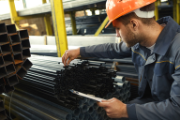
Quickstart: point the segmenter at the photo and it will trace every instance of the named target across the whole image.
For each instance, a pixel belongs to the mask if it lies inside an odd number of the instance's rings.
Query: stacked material
[[[28,30],[22,30],[16,31],[16,28],[14,24],[6,25],[4,23],[0,23],[0,94],[4,92],[5,93],[7,93],[14,90],[14,86],[19,82],[19,79],[22,79],[25,75],[26,74],[28,69],[30,68],[32,64],[31,63],[27,58],[31,56],[29,48],[30,48],[29,37],[27,31]],[[2,110],[4,110],[3,105],[0,105],[0,119],[5,119],[6,117],[5,111]],[[0,104],[3,104],[2,100],[1,102],[0,100]]]
[[[110,120],[110,118],[108,118],[104,109],[97,106],[96,102],[92,100],[84,98],[79,101],[79,105],[78,107],[74,109],[70,109],[63,107],[57,103],[49,101],[31,93],[25,91],[21,89],[17,88],[12,95],[12,97],[8,94],[1,96],[4,100],[5,98],[5,105],[6,109],[10,110],[11,115],[15,115],[16,117],[25,120],[23,119],[44,120]],[[110,95],[114,97],[116,96]],[[118,91],[117,94],[119,94]]]
[[[124,80],[125,78],[125,80],[130,82],[131,86],[131,92],[130,90],[131,95],[130,100],[134,99],[134,98],[138,97],[138,87],[139,83],[138,79],[138,75],[134,65],[132,61],[132,58],[116,59],[109,59],[95,58],[91,58],[91,60],[102,61],[109,62],[113,63],[111,62],[114,62],[115,69],[117,70],[116,73],[119,76],[123,77]]]
[[[83,35],[92,34],[96,33],[97,30],[101,24],[107,16],[107,14],[99,14],[101,15],[97,15],[87,16],[77,17],[75,18],[76,24],[77,34],[79,35]],[[72,28],[71,19],[69,18],[65,18],[66,28],[67,35],[72,35]],[[106,34],[115,33],[115,31],[112,25],[108,26],[105,30],[104,28],[101,32],[101,34]],[[103,12],[102,10],[101,12]]]
[[[123,59],[119,59],[118,61],[118,65],[116,67],[117,71],[117,75],[124,76],[126,80],[130,82],[131,84],[131,96],[130,100],[134,99],[134,98],[138,97],[138,86],[139,84],[138,79],[138,75],[134,65],[131,58],[127,58]]]
[[[92,94],[105,99],[109,99],[115,97],[120,100],[124,102],[128,102],[130,97],[130,82],[125,81],[124,77],[116,76],[116,74],[111,68],[112,64],[106,64],[106,62],[100,62],[88,60],[76,60],[72,61],[68,67],[63,67],[63,64],[61,62],[61,58],[54,57],[40,56],[33,56],[29,59],[32,61],[33,65],[30,69],[27,74],[21,82],[16,87],[16,91],[12,95],[12,101],[10,109],[12,109],[13,116],[18,114],[13,112],[14,111],[19,112],[18,116],[25,117],[32,119],[51,119],[74,120],[107,120],[109,119],[103,109],[97,106],[96,102],[92,100],[85,98],[80,97],[71,93],[68,89],[74,89],[74,90],[89,94]],[[6,94],[6,96],[1,96],[6,99],[6,106],[8,107],[10,99],[10,94]],[[29,115],[33,113],[33,116]]]
[[[21,83],[24,86],[30,87],[30,89],[32,89],[43,94],[50,96],[54,98],[57,98],[62,105],[70,107],[70,108],[78,106],[78,102],[80,98],[75,95],[74,95],[68,90],[72,89],[88,94],[92,94],[98,96],[98,97],[102,97],[106,95],[110,92],[114,91],[113,85],[113,81],[115,80],[111,79],[116,76],[116,73],[112,70],[107,68],[111,65],[104,63],[106,62],[101,62],[82,60],[74,60],[70,65],[66,67],[62,64],[60,59],[57,61],[55,57],[44,57],[40,58],[36,57],[32,57],[30,60],[32,61],[33,65],[33,66],[28,72]],[[58,61],[60,61],[59,63],[58,65]]]
[[[7,118],[7,117],[4,106],[4,102],[0,99],[0,119],[2,119],[3,120]]]

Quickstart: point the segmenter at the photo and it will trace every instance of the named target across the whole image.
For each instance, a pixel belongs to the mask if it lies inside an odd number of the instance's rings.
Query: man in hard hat
[[[111,118],[126,118],[132,120],[180,120],[180,28],[178,24],[170,17],[166,17],[162,18],[156,22],[154,19],[154,2],[157,0],[107,0],[106,7],[107,14],[110,20],[108,26],[111,22],[116,29],[117,34],[124,42],[114,44],[110,43],[91,46],[86,47],[82,47],[78,49],[66,51],[62,59],[65,65],[69,64],[72,60],[76,58],[80,55],[84,57],[115,58],[123,58],[132,56],[132,60],[135,66],[138,73],[139,79],[139,98],[132,101],[128,104],[123,103],[115,98],[98,103],[99,106],[103,107],[106,111],[107,115]]]

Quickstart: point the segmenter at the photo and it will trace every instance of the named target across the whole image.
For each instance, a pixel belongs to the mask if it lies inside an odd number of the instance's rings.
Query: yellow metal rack
[[[51,0],[52,15],[54,27],[55,36],[56,40],[56,43],[58,55],[59,57],[63,55],[68,48],[67,45],[67,38],[65,26],[64,13],[63,7],[62,0]]]
[[[51,13],[54,27],[54,31],[56,38],[56,42],[57,46],[58,56],[62,56],[64,53],[68,48],[67,38],[65,26],[64,13],[63,5],[62,0],[51,0],[51,6],[52,12],[42,14],[25,16],[18,16],[17,12],[15,8],[14,0],[8,0],[10,8],[10,10],[11,22],[16,25],[16,26],[18,30],[19,21],[22,20],[27,19],[40,17],[44,17],[45,24],[46,28],[47,35],[53,35],[51,26],[50,21]],[[179,25],[180,23],[180,15],[179,17],[180,11],[179,7],[180,1],[180,0],[171,0],[173,3],[173,16],[175,20]],[[76,12],[72,10],[70,11],[66,11],[66,13],[70,14],[72,27],[73,35],[77,35],[76,25],[75,14]],[[104,28],[108,21],[108,17],[106,17],[104,21],[100,26],[97,31],[96,30],[95,36],[98,36],[101,32],[103,28]],[[155,4],[155,17],[157,21],[159,18],[158,7],[161,3],[160,0],[157,0]],[[95,10],[96,8],[91,7],[90,9],[95,15]],[[46,3],[46,0],[42,0],[43,3]],[[101,0],[99,1],[104,1],[105,3],[105,0]]]

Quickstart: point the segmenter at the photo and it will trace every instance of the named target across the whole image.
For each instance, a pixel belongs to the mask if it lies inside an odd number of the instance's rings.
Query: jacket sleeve
[[[106,58],[114,59],[115,58],[121,58],[130,57],[131,55],[131,48],[127,48],[125,43],[123,42],[119,43],[109,43],[97,45],[89,46],[85,47],[81,47],[80,49],[80,53],[82,57],[91,57]]]
[[[170,98],[164,100],[160,102],[151,102],[144,104],[138,105],[140,104],[131,104],[127,105],[127,109],[130,120],[179,120],[180,118],[180,54],[179,50],[176,56],[174,63],[175,68],[175,72],[172,75],[172,77],[174,80],[171,86],[170,94]],[[165,87],[164,89],[166,89]]]

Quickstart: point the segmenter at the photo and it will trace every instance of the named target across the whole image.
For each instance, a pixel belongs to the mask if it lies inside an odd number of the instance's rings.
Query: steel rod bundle
[[[28,69],[30,68],[32,64],[27,58],[31,56],[29,49],[30,47],[29,41],[29,37],[27,31],[28,30],[22,30],[16,31],[16,28],[14,24],[6,25],[4,23],[0,23],[0,94],[3,93],[7,93],[14,90],[14,86],[19,83],[19,79],[22,79],[25,75],[26,74]],[[6,116],[5,111],[1,111],[0,114],[0,120],[6,118],[2,116]],[[1,104],[3,103],[2,101]],[[1,105],[0,108],[1,110]]]
[[[32,61],[33,65],[29,70],[21,83],[22,86],[26,86],[38,92],[53,98],[57,98],[59,101],[63,106],[73,108],[78,106],[79,104],[78,102],[81,98],[69,92],[70,89],[74,89],[78,91],[83,92],[87,94],[92,94],[101,97],[105,96],[108,93],[114,91],[113,84],[114,80],[111,78],[116,76],[115,72],[113,70],[106,68],[106,63],[104,62],[91,61],[83,60],[77,60],[73,61],[70,65],[66,67],[62,64],[60,60],[56,60],[56,58],[53,59],[53,57],[50,59],[44,57],[40,58],[36,57],[33,57],[29,59]],[[45,58],[46,60],[43,59]]]
[[[0,98],[0,120],[2,119],[3,120],[7,118],[7,115],[5,111],[4,103]]]
[[[28,92],[24,89],[22,89],[16,88],[16,89],[13,93],[9,94],[3,95],[0,96],[1,98],[5,99],[5,106],[7,110],[10,110],[11,115],[15,115],[18,118],[23,118],[24,120],[31,119],[37,120],[41,119],[46,120],[50,119],[63,120],[110,120],[106,114],[105,110],[102,108],[97,106],[96,102],[92,100],[84,98],[80,100],[79,101],[79,106],[75,109],[72,110],[64,107],[58,104],[59,103],[52,102],[41,97]],[[116,91],[107,95],[111,94],[111,97],[115,97],[120,94],[122,94],[118,90],[120,90],[120,88],[116,90],[118,91]],[[125,87],[129,87],[127,83],[128,82],[124,82],[125,85],[126,83]],[[124,93],[128,96],[130,94]],[[107,98],[107,96],[104,97]],[[12,98],[11,96],[12,94]]]
[[[12,113],[25,118],[29,118],[34,119],[30,116],[31,110],[37,111],[34,117],[41,118],[42,113],[37,112],[39,111],[62,120],[70,119],[71,120],[109,120],[105,112],[102,108],[98,107],[95,101],[77,96],[68,91],[70,89],[74,89],[81,92],[95,95],[102,98],[109,99],[115,97],[119,99],[124,102],[128,101],[130,97],[130,84],[127,80],[126,82],[124,77],[120,76],[116,76],[116,73],[111,69],[105,67],[110,65],[109,63],[107,66],[105,62],[85,60],[75,60],[68,66],[65,68],[61,62],[61,58],[41,56],[33,56],[29,59],[32,61],[33,65],[29,70],[24,78],[16,87],[16,91],[13,93],[12,98]],[[8,98],[10,99],[10,93],[6,97],[6,107],[9,103]],[[21,110],[25,108],[24,106],[32,109]],[[13,110],[17,110],[16,114]],[[17,104],[21,102],[21,105]],[[67,114],[70,117],[66,117]],[[48,120],[50,118],[47,116]]]
[[[0,89],[0,93],[4,92],[8,92],[12,90],[14,90],[14,86],[19,82],[19,79],[22,79],[25,75],[26,74],[28,69],[30,68],[32,64],[27,58],[28,57],[30,57],[30,53],[29,50],[30,46],[29,41],[29,37],[27,31],[28,30],[22,30],[16,31],[16,28],[14,24],[6,25],[3,23],[1,23],[0,26],[0,68],[0,83],[1,81]]]

